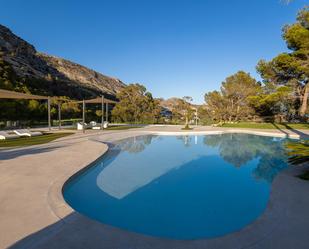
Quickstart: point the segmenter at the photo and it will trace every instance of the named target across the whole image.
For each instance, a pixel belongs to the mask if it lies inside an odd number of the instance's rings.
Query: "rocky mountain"
[[[167,110],[172,112],[175,111],[175,107],[177,106],[179,100],[181,100],[181,98],[173,97],[172,98],[166,99],[159,99],[160,103],[160,106]],[[191,109],[197,109],[201,107],[203,105],[191,104],[189,105],[193,108]]]
[[[161,99],[160,102],[160,107],[161,105],[164,109],[165,108],[170,111],[174,111],[173,110],[177,104],[177,103],[179,100],[179,98],[173,97],[172,98],[166,99]]]
[[[23,79],[25,83],[35,80],[36,88],[42,88],[43,92],[52,89],[52,94],[65,95],[67,91],[71,93],[67,95],[76,95],[77,92],[79,96],[96,96],[99,94],[103,94],[109,96],[115,96],[125,85],[121,80],[106,76],[100,73],[71,61],[37,52],[33,45],[30,44],[13,33],[9,29],[4,26],[0,25],[0,55],[2,60],[11,67],[19,79]],[[37,84],[42,81],[41,85]],[[74,91],[69,90],[71,87]],[[61,88],[60,90],[56,88]]]

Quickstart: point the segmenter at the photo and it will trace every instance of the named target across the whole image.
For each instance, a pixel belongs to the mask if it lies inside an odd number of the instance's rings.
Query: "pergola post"
[[[61,130],[61,103],[62,102],[58,101],[58,116],[59,130]]]
[[[106,121],[108,124],[108,101],[106,104]]]
[[[48,127],[50,132],[51,130],[51,104],[50,97],[48,97],[48,102],[47,100],[48,104],[47,102],[48,106]]]
[[[101,128],[103,131],[104,125],[104,97],[102,94],[101,99]]]
[[[85,119],[86,111],[85,107],[87,103],[92,104],[97,104],[97,105],[101,103],[101,108],[102,114],[101,121],[101,125],[102,127],[102,124],[104,129],[104,119],[105,119],[104,115],[104,111],[105,111],[106,117],[106,121],[108,121],[108,104],[111,103],[117,103],[116,101],[109,99],[104,96],[101,95],[100,97],[97,97],[93,99],[84,100],[76,101],[76,103],[83,104],[83,128],[81,129],[85,130]],[[106,106],[104,105],[106,102]],[[104,109],[105,107],[106,109],[106,110]]]
[[[82,125],[83,133],[85,133],[85,101],[83,98],[82,107],[82,112],[83,110],[82,117],[83,120],[82,123],[83,121]]]

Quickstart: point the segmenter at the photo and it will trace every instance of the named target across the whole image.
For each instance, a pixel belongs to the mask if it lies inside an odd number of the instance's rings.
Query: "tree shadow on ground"
[[[285,134],[286,138],[290,137],[289,136],[289,133],[280,128],[280,127],[273,122],[271,124],[278,130],[283,133]]]
[[[32,148],[34,147],[20,149],[14,150],[16,149],[4,150],[6,149],[0,150],[0,160],[7,160],[14,159],[21,156],[31,155],[36,154],[45,153],[59,148],[64,146],[51,146],[47,147],[39,147]]]
[[[299,135],[300,137],[300,138],[304,139],[308,139],[309,137],[309,135],[298,130],[293,128],[287,124],[283,123],[281,124],[283,125],[287,128],[286,129],[290,130],[295,133]]]
[[[71,248],[72,244],[74,245],[74,242],[71,241],[74,240],[74,236],[80,235],[80,231],[86,228],[80,227],[76,226],[76,230],[80,230],[73,233],[66,233],[64,232],[68,226],[70,231],[71,224],[74,224],[74,220],[76,220],[78,213],[74,212],[63,219],[56,222],[44,228],[25,237],[8,247],[8,248],[12,249],[37,248]],[[77,245],[72,248],[75,248],[89,248],[82,245]],[[65,233],[66,235],[62,238]],[[63,233],[63,235],[60,234]],[[65,241],[68,240],[68,242]]]
[[[301,139],[308,139],[309,137],[309,135],[298,130],[293,128],[287,124],[283,123],[281,123],[279,124],[285,126],[286,129],[293,132],[294,133],[300,136]],[[273,123],[271,124],[278,130],[286,135],[286,138],[289,138],[290,133],[279,127],[277,124]]]
[[[141,249],[148,248],[161,249],[164,241],[166,248],[179,248],[181,242],[177,241],[168,241],[158,238],[141,235],[97,222],[86,217],[76,212],[73,212],[64,218],[46,227],[23,238],[8,247],[8,249],[57,249],[61,248],[82,249],[125,249],[130,248]]]

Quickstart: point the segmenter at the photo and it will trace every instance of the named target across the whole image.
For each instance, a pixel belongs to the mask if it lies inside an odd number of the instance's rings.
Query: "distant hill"
[[[7,27],[0,25],[0,88],[4,88],[9,89],[13,87],[13,90],[23,91],[23,84],[30,92],[51,95],[60,95],[74,98],[93,97],[102,94],[106,96],[115,97],[116,93],[120,91],[125,85],[121,80],[106,76],[100,73],[78,64],[64,59],[37,52],[34,46],[12,33]]]
[[[175,106],[176,106],[178,101],[180,98],[173,97],[171,98],[164,100],[166,99],[160,99],[160,107],[161,105],[164,109],[165,108],[170,111],[173,111]]]
[[[162,106],[162,107],[167,109],[171,111],[173,111],[173,110],[177,104],[178,101],[182,99],[181,98],[173,97],[172,98],[166,99],[159,99],[160,101],[160,106]],[[192,108],[198,108],[202,106],[203,105],[191,104]]]

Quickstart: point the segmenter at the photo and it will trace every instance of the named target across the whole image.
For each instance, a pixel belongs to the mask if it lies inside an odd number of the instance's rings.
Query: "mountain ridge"
[[[79,97],[88,96],[86,97],[96,96],[100,94],[116,97],[116,94],[127,85],[117,78],[104,75],[92,69],[66,59],[56,56],[43,53],[37,51],[34,46],[13,33],[10,29],[0,24],[0,45],[1,59],[11,67],[19,79],[24,79],[25,85],[31,81],[43,81],[41,85],[37,82],[35,84],[37,88],[41,88],[45,91],[52,91],[52,94],[61,94],[66,95],[64,90],[71,87],[75,89],[70,95],[76,95],[77,92],[80,91]],[[63,89],[57,90],[59,87]]]

